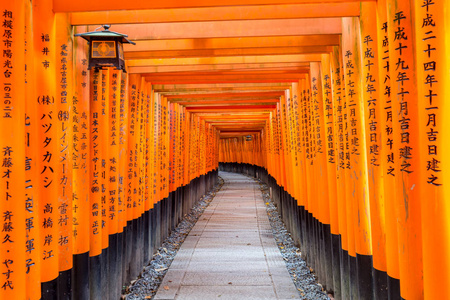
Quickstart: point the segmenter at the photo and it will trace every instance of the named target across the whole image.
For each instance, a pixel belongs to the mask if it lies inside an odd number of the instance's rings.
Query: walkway
[[[225,180],[225,184],[198,221],[188,236],[177,254],[160,287],[154,299],[193,299],[197,300],[206,299],[301,299],[290,277],[285,264],[274,240],[259,186],[254,180],[239,174],[221,172],[220,176]]]

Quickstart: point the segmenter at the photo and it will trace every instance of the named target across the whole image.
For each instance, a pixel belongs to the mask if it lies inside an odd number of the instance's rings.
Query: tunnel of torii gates
[[[450,0],[381,0],[377,1],[325,0],[263,0],[121,1],[11,0],[1,2],[0,143],[1,168],[0,299],[119,299],[122,286],[130,282],[194,203],[215,184],[219,169],[249,174],[266,182],[286,225],[321,284],[338,299],[444,299],[450,284],[450,178],[444,170],[450,166],[450,100],[449,62],[450,56]],[[102,24],[112,24],[111,30],[126,34],[136,45],[124,45],[126,72],[111,68],[87,70],[88,43],[73,34],[93,31]]]

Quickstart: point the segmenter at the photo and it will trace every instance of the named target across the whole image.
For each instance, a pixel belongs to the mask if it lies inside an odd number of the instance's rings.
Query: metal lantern
[[[136,44],[133,42],[128,40],[127,35],[115,32],[109,30],[110,25],[103,25],[103,30],[77,34],[74,36],[79,36],[87,40],[90,46],[89,53],[89,58],[88,71],[92,68],[99,69],[103,67],[114,67],[125,72],[126,72],[125,67],[123,47],[123,43]]]

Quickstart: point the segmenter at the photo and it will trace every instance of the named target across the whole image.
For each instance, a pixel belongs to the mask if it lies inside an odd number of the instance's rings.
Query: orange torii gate
[[[0,299],[114,299],[120,296],[120,287],[133,279],[165,238],[200,196],[213,186],[219,168],[247,173],[267,182],[286,225],[325,289],[339,299],[436,299],[442,297],[442,287],[450,285],[450,239],[447,166],[448,134],[446,97],[449,93],[448,62],[448,1],[380,0],[376,1],[326,0],[319,3],[311,0],[179,1],[112,1],[18,0],[1,3],[1,125],[0,147],[2,179],[0,186],[0,213],[2,217],[0,256]],[[89,51],[85,42],[75,38],[73,34],[87,32],[104,23],[113,24],[113,30],[126,33],[137,45],[125,45],[126,72],[107,68],[87,70]]]

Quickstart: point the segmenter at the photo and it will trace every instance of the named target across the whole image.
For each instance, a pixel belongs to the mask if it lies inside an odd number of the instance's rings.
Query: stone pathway
[[[167,273],[154,299],[193,299],[198,300],[227,299],[301,299],[287,270],[283,259],[274,240],[259,186],[255,181],[240,174],[221,172],[220,176],[224,179],[225,184],[205,211],[191,231],[178,252]]]

